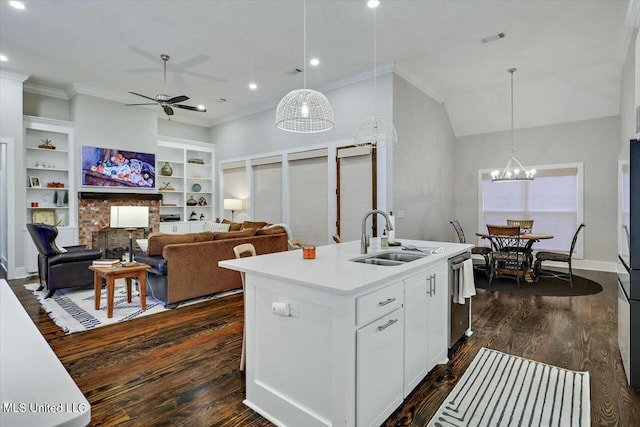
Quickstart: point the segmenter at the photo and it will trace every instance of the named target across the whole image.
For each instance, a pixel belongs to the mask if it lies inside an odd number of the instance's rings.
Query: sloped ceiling
[[[285,93],[303,86],[302,74],[290,74],[294,68],[303,68],[303,2],[299,0],[214,1],[64,0],[24,0],[26,11],[14,10],[3,0],[0,4],[0,52],[9,57],[2,70],[30,75],[27,86],[68,90],[71,84],[126,102],[141,102],[126,92],[132,91],[151,96],[164,92],[160,53],[170,54],[166,92],[172,95],[187,94],[190,105],[206,104],[208,113],[177,111],[174,119],[208,126],[261,107],[274,106]],[[515,127],[526,127],[617,115],[623,62],[631,26],[637,26],[637,0],[603,0],[495,1],[383,0],[376,11],[377,37],[377,63],[395,61],[395,71],[438,101],[444,103],[456,135],[461,136],[507,129],[510,124],[510,92],[508,68],[517,67],[514,77]],[[314,89],[373,68],[373,11],[367,8],[365,0],[307,0],[307,57],[319,57],[321,65],[307,68],[307,86]],[[506,37],[484,45],[480,39],[501,32]],[[256,92],[247,89],[251,80],[259,84]]]

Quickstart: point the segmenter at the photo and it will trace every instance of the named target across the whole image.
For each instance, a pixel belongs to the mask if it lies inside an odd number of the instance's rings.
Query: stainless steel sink
[[[394,252],[382,252],[363,257],[351,259],[351,261],[360,263],[387,266],[396,266],[405,264],[405,263],[421,259],[430,254],[425,253],[423,254]]]
[[[420,259],[430,254],[424,253],[425,254],[406,253],[390,252],[385,253],[380,253],[375,255],[375,258],[390,260],[399,261],[404,263],[414,261]]]

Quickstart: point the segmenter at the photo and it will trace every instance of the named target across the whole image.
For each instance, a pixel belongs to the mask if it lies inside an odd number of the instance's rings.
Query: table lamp
[[[133,262],[133,232],[138,228],[146,228],[149,224],[149,208],[145,206],[112,206],[110,213],[110,228],[123,228],[129,232],[129,244],[128,248],[129,252],[129,263]]]
[[[223,208],[226,210],[231,210],[231,220],[233,223],[233,219],[234,211],[242,209],[242,207],[243,203],[241,199],[224,199],[223,202]]]

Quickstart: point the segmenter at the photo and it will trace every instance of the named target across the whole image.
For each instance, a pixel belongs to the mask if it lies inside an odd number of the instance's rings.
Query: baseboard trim
[[[572,269],[576,270],[577,269],[598,271],[609,272],[616,272],[616,262],[611,262],[595,260],[588,260],[572,259]],[[543,267],[551,267],[563,269],[568,271],[568,263],[546,261],[543,263]]]

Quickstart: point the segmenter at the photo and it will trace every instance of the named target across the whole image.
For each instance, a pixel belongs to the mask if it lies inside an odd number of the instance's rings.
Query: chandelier
[[[276,112],[276,126],[280,129],[291,132],[304,133],[313,133],[326,131],[332,129],[334,125],[333,110],[327,98],[320,92],[306,88],[306,0],[303,3],[303,58],[303,80],[304,88],[292,91],[285,95],[279,103]]]
[[[502,171],[494,170],[491,174],[492,182],[527,181],[532,181],[537,170],[533,169],[526,169],[518,160],[515,156],[514,143],[514,105],[513,74],[516,70],[516,68],[512,68],[508,70],[511,76],[511,126],[510,130],[511,144],[511,157],[505,167]]]
[[[359,146],[368,146],[383,147],[389,145],[397,145],[397,135],[395,127],[392,123],[387,124],[384,118],[375,115],[377,92],[377,77],[376,52],[377,48],[376,27],[376,9],[380,3],[369,1],[368,6],[373,9],[373,68],[374,90],[374,116],[368,118],[362,121],[358,127],[357,133],[354,139],[354,145]]]

